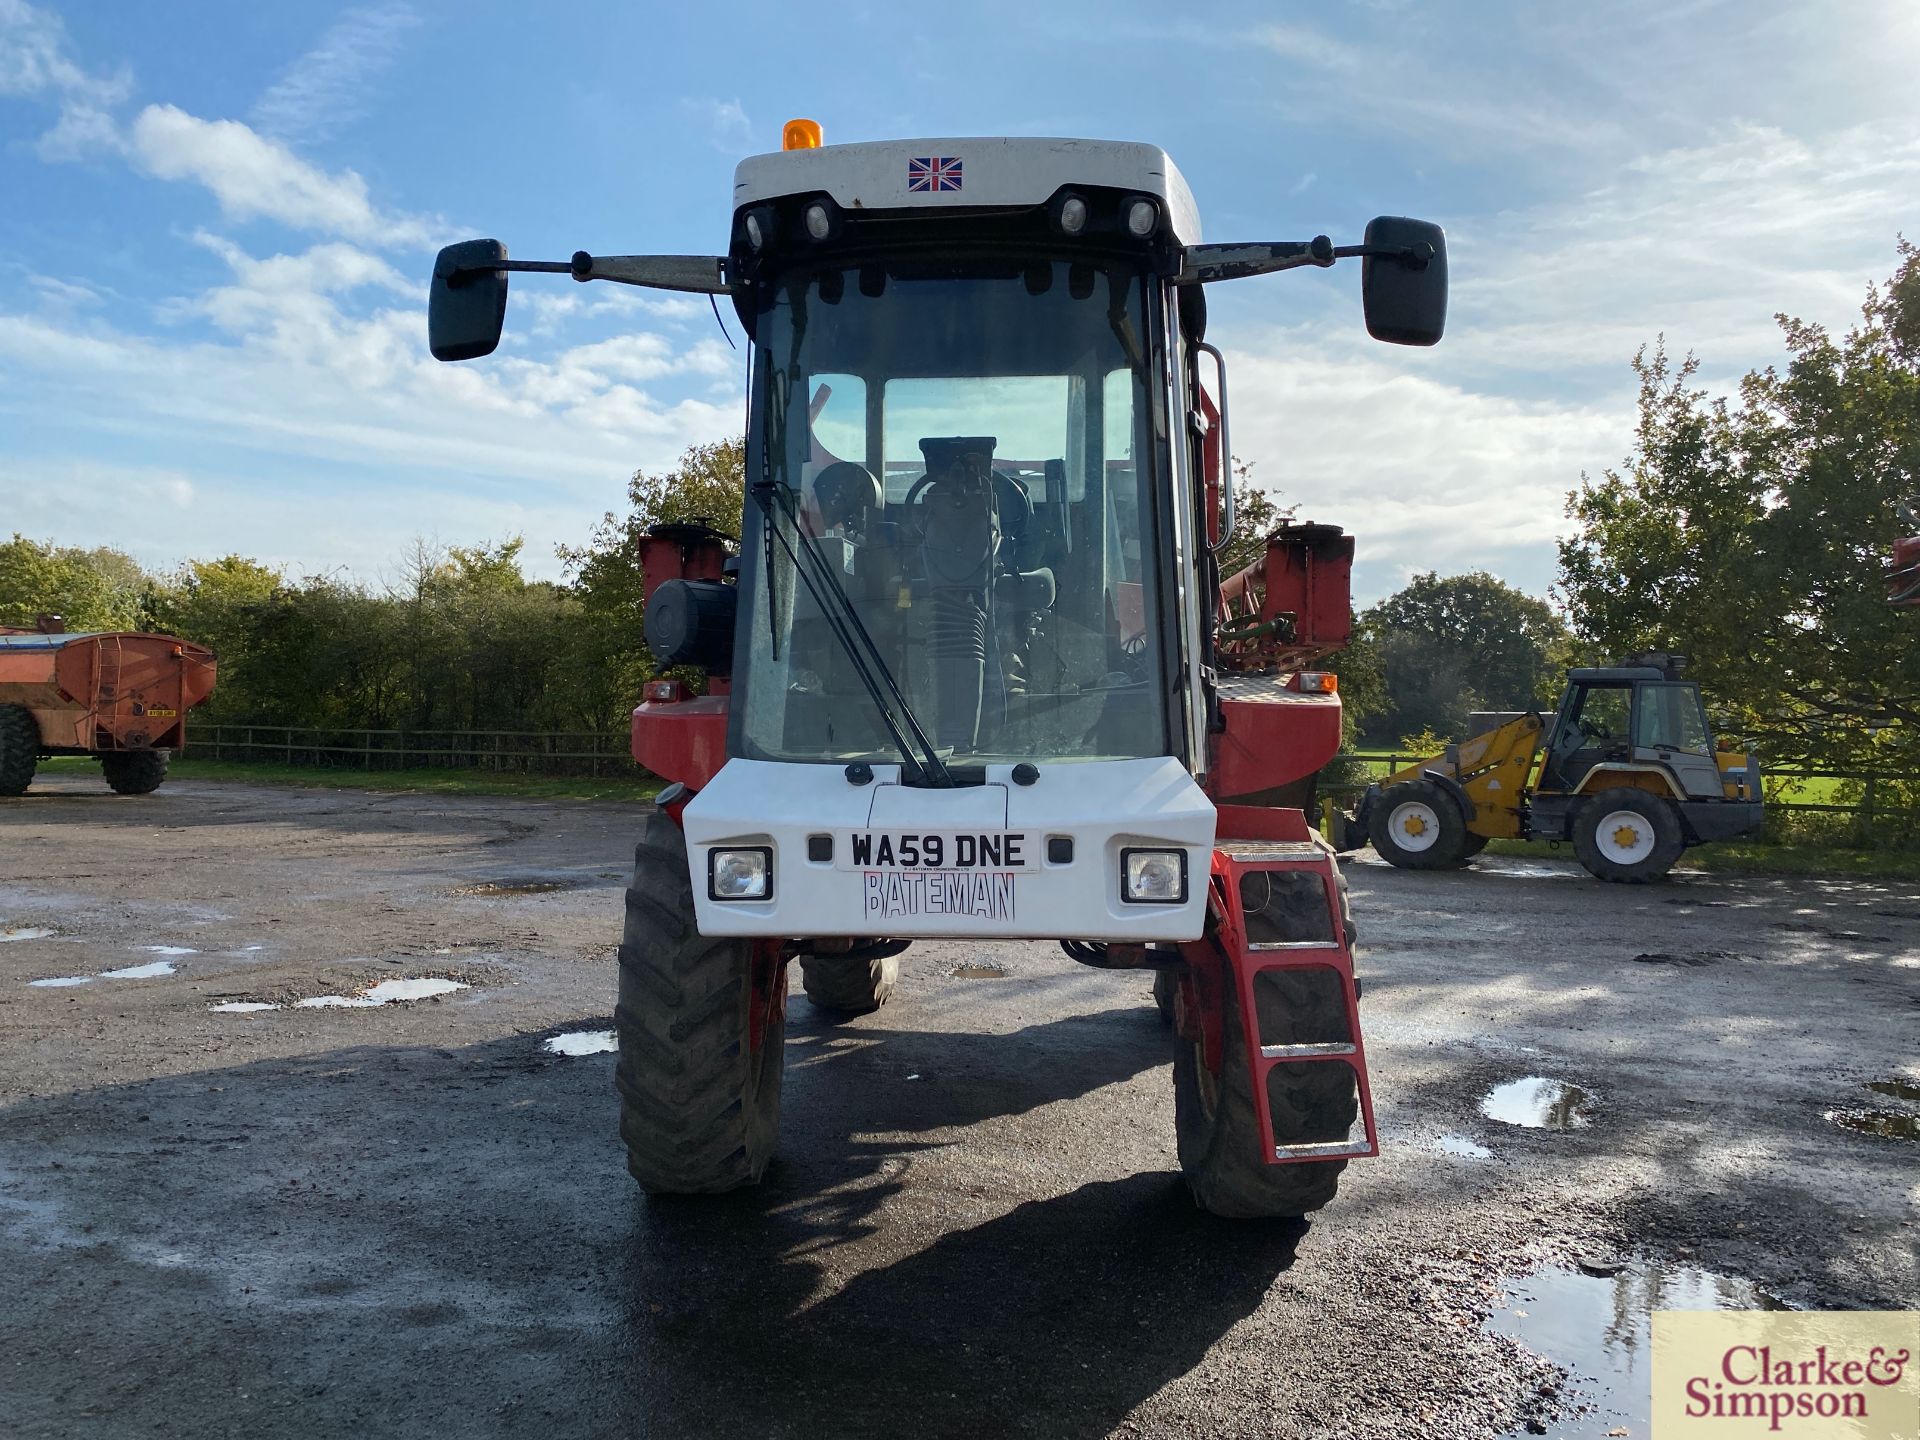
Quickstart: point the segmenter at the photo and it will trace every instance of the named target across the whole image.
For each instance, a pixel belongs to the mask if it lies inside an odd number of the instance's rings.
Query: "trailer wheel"
[[[1268,1137],[1261,1133],[1235,987],[1229,978],[1224,986],[1223,1063],[1218,1077],[1206,1069],[1199,1042],[1177,1034],[1173,1071],[1178,1158],[1188,1185],[1200,1208],[1226,1218],[1299,1217],[1331,1203],[1346,1160],[1269,1164],[1263,1159]],[[1278,1139],[1320,1139],[1347,1131],[1359,1109],[1350,1069],[1339,1062],[1317,1061],[1294,1066],[1295,1078],[1279,1075],[1270,1086],[1270,1104]],[[1278,973],[1278,985],[1261,985],[1261,995],[1287,1014],[1263,1015],[1263,1035],[1332,1034],[1344,1028],[1344,1014],[1321,1013],[1330,1003],[1345,1009],[1336,989],[1310,984],[1303,973]]]
[[[1376,798],[1369,817],[1369,837],[1377,852],[1396,867],[1419,869],[1452,868],[1462,862],[1468,833],[1464,816],[1452,796],[1432,781],[1420,780],[1389,787]]]
[[[166,778],[170,757],[167,751],[127,751],[102,754],[100,758],[106,783],[117,793],[128,795],[148,794],[157,789]]]
[[[31,783],[36,769],[39,740],[38,728],[30,711],[19,704],[0,704],[0,796],[16,796],[24,794]]]
[[[1572,837],[1577,858],[1596,878],[1621,883],[1646,883],[1665,876],[1684,851],[1684,838],[1677,814],[1666,800],[1647,791],[1628,787],[1617,787],[1599,792],[1581,806],[1574,819]]]
[[[801,959],[802,978],[807,999],[816,1009],[840,1015],[856,1015],[874,1012],[891,998],[899,977],[899,960],[897,956],[873,959],[827,955],[808,955]]]
[[[770,997],[755,1007],[752,940],[704,938],[697,930],[684,835],[669,815],[650,815],[635,853],[635,880],[627,892],[624,940],[618,951],[619,991],[615,1017],[619,1046],[616,1085],[621,1103],[620,1132],[628,1150],[628,1170],[651,1193],[715,1193],[758,1182],[776,1147],[784,1048],[784,975],[775,975]]]

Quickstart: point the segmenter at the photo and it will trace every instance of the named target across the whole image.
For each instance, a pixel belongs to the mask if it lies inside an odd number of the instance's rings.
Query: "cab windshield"
[[[1136,270],[1077,262],[1020,260],[962,268],[869,265],[795,275],[771,292],[756,323],[756,413],[764,423],[764,468],[748,484],[779,487],[778,505],[750,506],[740,601],[750,614],[750,659],[739,699],[743,753],[772,759],[896,761],[901,757],[866,683],[819,592],[836,582],[929,741],[946,764],[1145,757],[1170,753],[1158,614],[1146,288]],[[796,572],[795,548],[810,547],[832,574]]]

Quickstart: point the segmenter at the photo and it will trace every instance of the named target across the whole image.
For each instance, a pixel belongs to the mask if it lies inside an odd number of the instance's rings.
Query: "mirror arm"
[[[577,281],[604,280],[631,285],[696,293],[717,294],[731,293],[732,286],[725,276],[725,260],[716,256],[595,256],[580,250],[567,262],[509,260],[465,266],[446,266],[442,273],[450,285],[458,288],[465,277],[487,272],[508,271],[569,274]]]
[[[1379,258],[1396,260],[1409,269],[1424,271],[1435,253],[1430,245],[1391,247],[1359,245],[1334,246],[1324,234],[1306,242],[1270,242],[1192,246],[1187,250],[1182,269],[1172,282],[1178,285],[1204,283],[1311,266],[1325,268],[1344,258]]]

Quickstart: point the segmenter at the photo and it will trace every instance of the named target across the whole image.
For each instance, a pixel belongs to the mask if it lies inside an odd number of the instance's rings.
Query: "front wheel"
[[[1244,1030],[1231,973],[1222,974],[1222,1067],[1217,1075],[1207,1069],[1199,1041],[1177,1032],[1174,1062],[1175,1112],[1178,1157],[1188,1186],[1200,1208],[1226,1218],[1297,1218],[1331,1203],[1346,1160],[1271,1164],[1264,1157],[1271,1140],[1260,1127]],[[1325,1140],[1345,1135],[1359,1112],[1350,1069],[1338,1061],[1317,1061],[1278,1067],[1270,1082],[1269,1102],[1280,1143]],[[1314,984],[1304,972],[1281,972],[1260,987],[1261,1033],[1266,1043],[1290,1043],[1296,1036],[1319,1038],[1345,1032],[1344,1002],[1337,988]],[[1179,1024],[1187,1017],[1177,1016],[1177,1029],[1197,1031],[1198,1026]],[[1182,1001],[1195,993],[1192,986],[1182,986]]]
[[[1464,815],[1452,795],[1432,781],[1420,780],[1389,787],[1374,797],[1369,818],[1369,837],[1380,856],[1399,868],[1426,869],[1450,868],[1462,863],[1468,833]]]
[[[1575,817],[1572,837],[1577,858],[1595,877],[1618,883],[1648,883],[1667,874],[1684,850],[1684,836],[1674,807],[1662,797],[1637,788],[1618,787],[1602,791],[1583,804]]]
[[[37,767],[39,736],[37,724],[27,707],[15,704],[0,704],[0,796],[22,796],[30,785]]]
[[[752,940],[704,938],[697,929],[684,835],[669,815],[651,814],[635,853],[634,883],[627,892],[625,934],[618,953],[619,992],[615,1015],[619,1052],[615,1083],[621,1101],[620,1132],[628,1150],[628,1170],[649,1193],[716,1193],[759,1182],[777,1144],[784,1046],[784,969],[777,955],[761,956]]]

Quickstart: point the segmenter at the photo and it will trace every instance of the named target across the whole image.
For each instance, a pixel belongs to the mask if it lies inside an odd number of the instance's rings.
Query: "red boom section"
[[[1220,704],[1226,730],[1214,738],[1212,763],[1204,786],[1215,800],[1300,807],[1309,803],[1312,778],[1338,751],[1341,741],[1341,707],[1336,690],[1303,690],[1298,673],[1305,666],[1344,647],[1351,635],[1351,572],[1354,542],[1339,526],[1291,522],[1271,533],[1261,558],[1222,583],[1218,656]]]
[[[1920,608],[1920,534],[1896,541],[1892,569],[1889,575],[1889,602],[1903,608]]]
[[[631,714],[631,751],[637,763],[652,773],[696,790],[708,784],[725,762],[730,682],[721,676],[710,679],[708,695],[690,698],[685,687],[674,681],[651,681],[645,688],[646,699]],[[637,541],[645,599],[649,601],[660,584],[669,579],[719,580],[723,577],[728,537],[703,522],[654,524]]]

